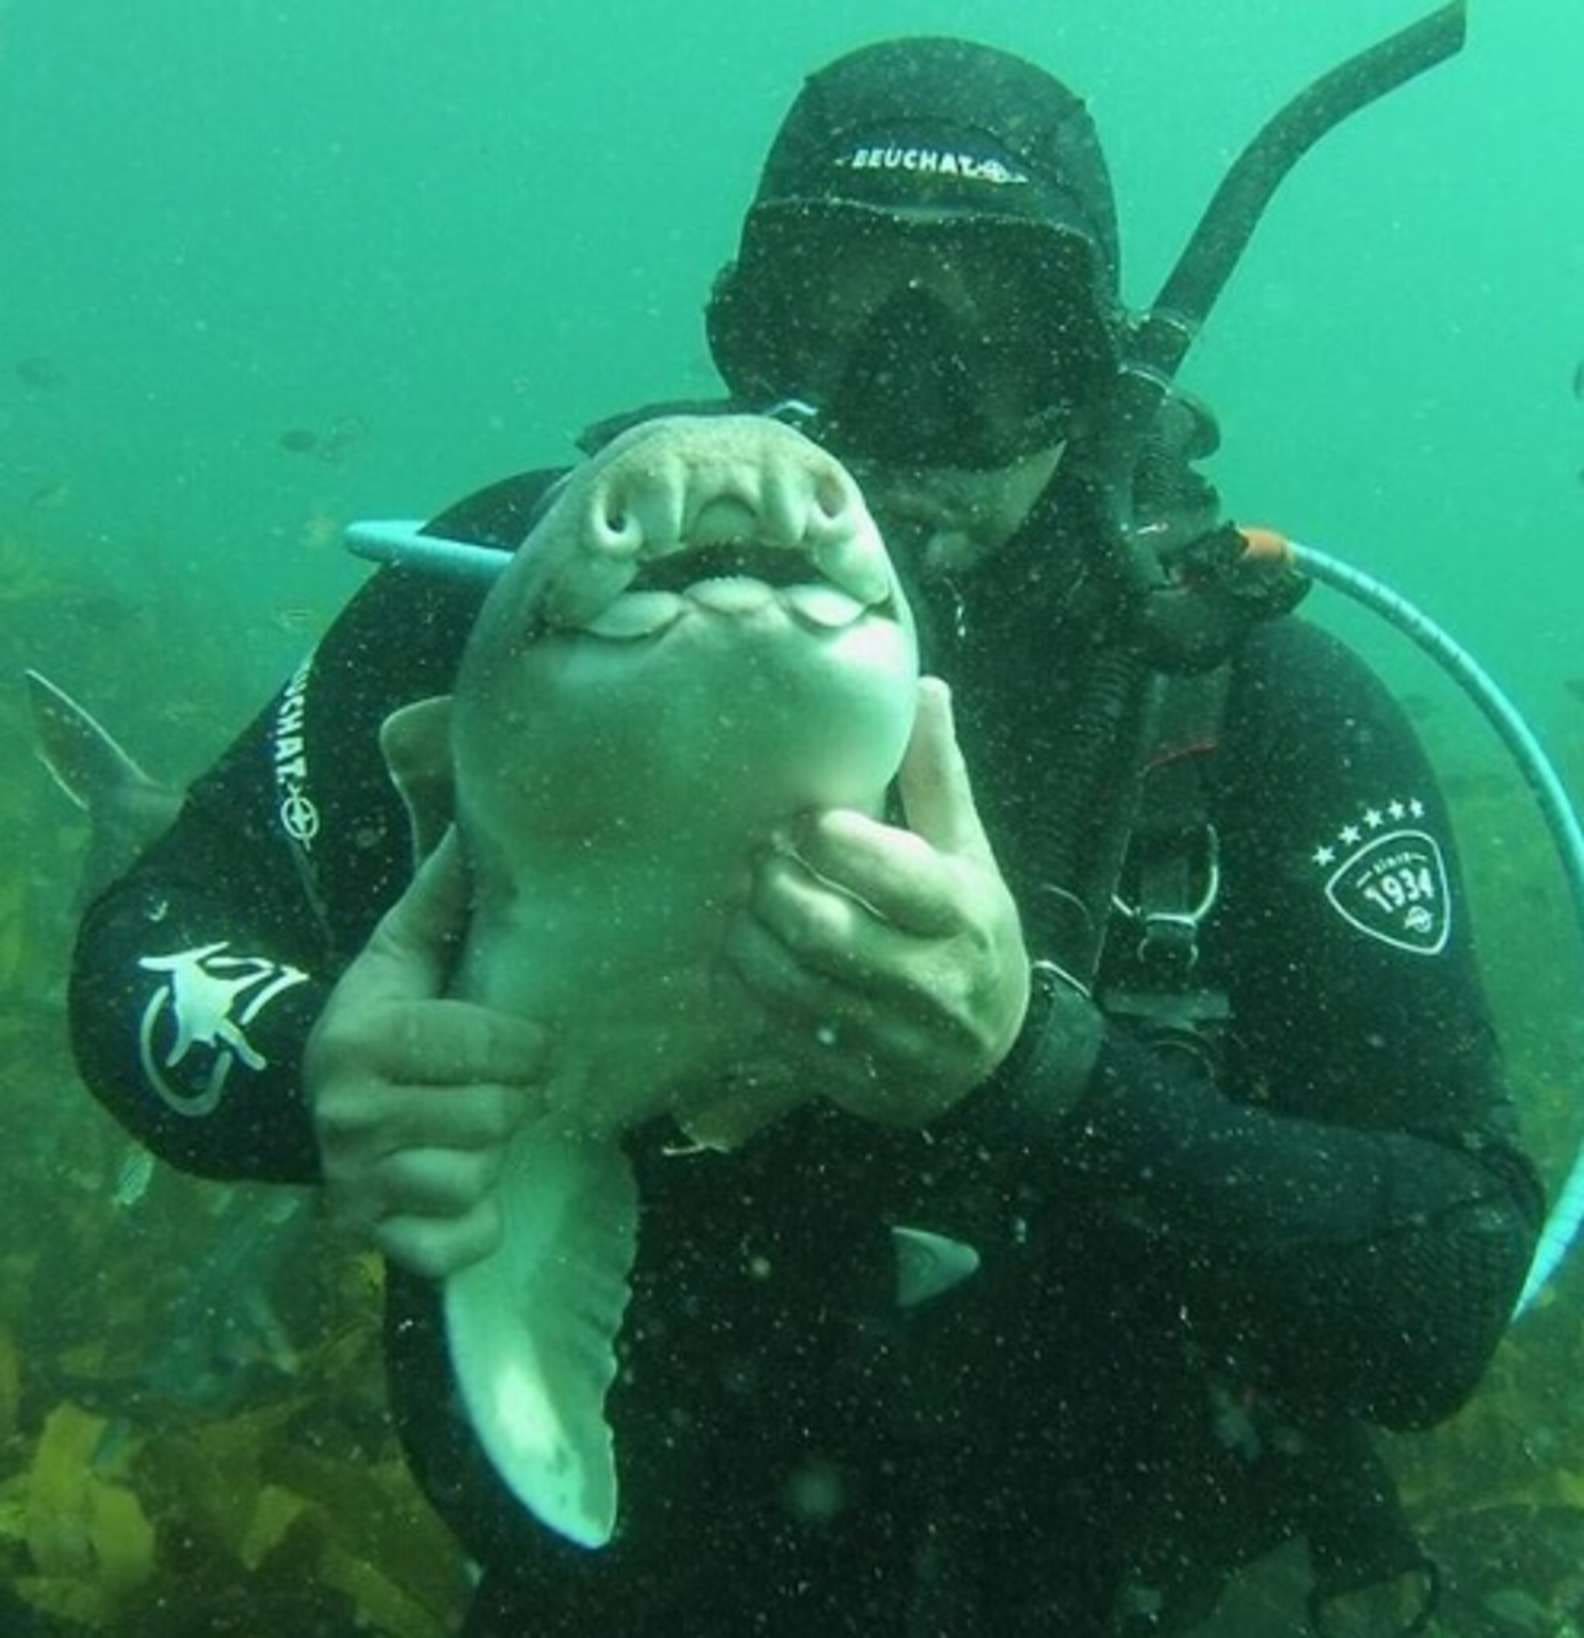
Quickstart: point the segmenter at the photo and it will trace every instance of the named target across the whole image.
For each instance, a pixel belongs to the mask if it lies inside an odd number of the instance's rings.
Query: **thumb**
[[[899,785],[908,827],[942,853],[989,856],[990,850],[975,804],[966,767],[955,734],[950,689],[940,678],[922,677],[918,684],[918,703],[913,732],[899,772]]]
[[[422,864],[408,887],[379,921],[366,946],[344,973],[339,988],[354,990],[360,1000],[371,1003],[435,998],[443,992],[458,942],[467,925],[471,883],[457,832],[453,824]]]

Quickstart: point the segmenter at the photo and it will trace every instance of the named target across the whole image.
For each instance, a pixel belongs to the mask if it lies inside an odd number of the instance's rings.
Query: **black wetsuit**
[[[1404,718],[1356,657],[1292,617],[1257,630],[1238,659],[1208,788],[1224,886],[1201,936],[1203,981],[1231,999],[1220,1086],[1111,1021],[1092,1083],[1068,1114],[1045,1114],[1047,1008],[1037,1005],[1003,1072],[927,1131],[882,1130],[814,1102],[730,1155],[672,1153],[664,1130],[632,1136],[644,1214],[611,1411],[622,1478],[622,1519],[612,1545],[590,1552],[553,1537],[506,1495],[455,1412],[431,1288],[393,1270],[388,1341],[395,1412],[421,1482],[489,1575],[470,1631],[551,1634],[1085,1634],[1123,1607],[1141,1633],[1182,1621],[1213,1594],[1220,1570],[1298,1532],[1335,1584],[1399,1570],[1408,1559],[1359,1428],[1434,1423],[1468,1395],[1496,1344],[1527,1263],[1541,1208],[1531,1167],[1515,1147],[1439,791]],[[377,725],[393,706],[447,689],[479,593],[386,569],[363,589],[292,683],[193,791],[179,823],[85,917],[72,980],[74,1042],[88,1083],[124,1124],[174,1164],[214,1176],[313,1180],[317,1157],[297,1070],[305,1037],[331,983],[408,877],[408,828],[376,749]],[[975,1246],[980,1270],[940,1298],[899,1310],[892,1225],[924,1228]],[[499,485],[451,515],[445,532],[515,544],[542,478]]]

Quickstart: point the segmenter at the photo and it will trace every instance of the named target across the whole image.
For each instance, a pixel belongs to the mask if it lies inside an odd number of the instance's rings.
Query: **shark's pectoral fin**
[[[391,713],[380,726],[379,741],[387,771],[404,804],[410,824],[415,869],[439,843],[455,814],[455,793],[451,746],[451,696],[435,696],[404,706]]]
[[[980,1266],[980,1256],[972,1245],[930,1231],[902,1226],[893,1226],[891,1232],[897,1260],[896,1301],[901,1308],[911,1307],[941,1294],[973,1275]]]
[[[451,1357],[466,1409],[486,1453],[512,1492],[540,1521],[581,1545],[598,1548],[608,1542],[616,1524],[617,1488],[612,1434],[604,1413],[605,1395],[616,1374],[615,1339],[630,1294],[628,1280],[636,1248],[637,1192],[629,1161],[614,1141],[552,1135],[540,1122],[515,1137],[499,1187],[504,1223],[503,1243],[491,1256],[447,1278],[444,1301]]]

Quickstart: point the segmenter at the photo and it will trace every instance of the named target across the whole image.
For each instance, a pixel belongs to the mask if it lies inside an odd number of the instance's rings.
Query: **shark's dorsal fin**
[[[387,771],[404,804],[410,824],[415,869],[438,845],[454,816],[455,796],[450,743],[451,696],[435,696],[404,706],[391,713],[380,726],[379,741]]]
[[[637,1191],[629,1161],[618,1144],[607,1139],[558,1135],[543,1119],[521,1130],[513,1140],[497,1190],[505,1218],[502,1244],[493,1254],[446,1279],[444,1302],[453,1367],[473,1426],[496,1469],[519,1500],[546,1525],[586,1548],[606,1545],[616,1525],[617,1487],[612,1434],[604,1413],[604,1399],[616,1372],[615,1340],[630,1293],[628,1283],[636,1247]]]

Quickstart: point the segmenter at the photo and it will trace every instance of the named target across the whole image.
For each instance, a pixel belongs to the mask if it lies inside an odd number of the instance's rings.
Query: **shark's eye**
[[[628,589],[679,591],[706,579],[740,576],[752,577],[774,586],[788,586],[821,578],[813,560],[802,552],[747,544],[725,544],[671,553],[645,563]]]

